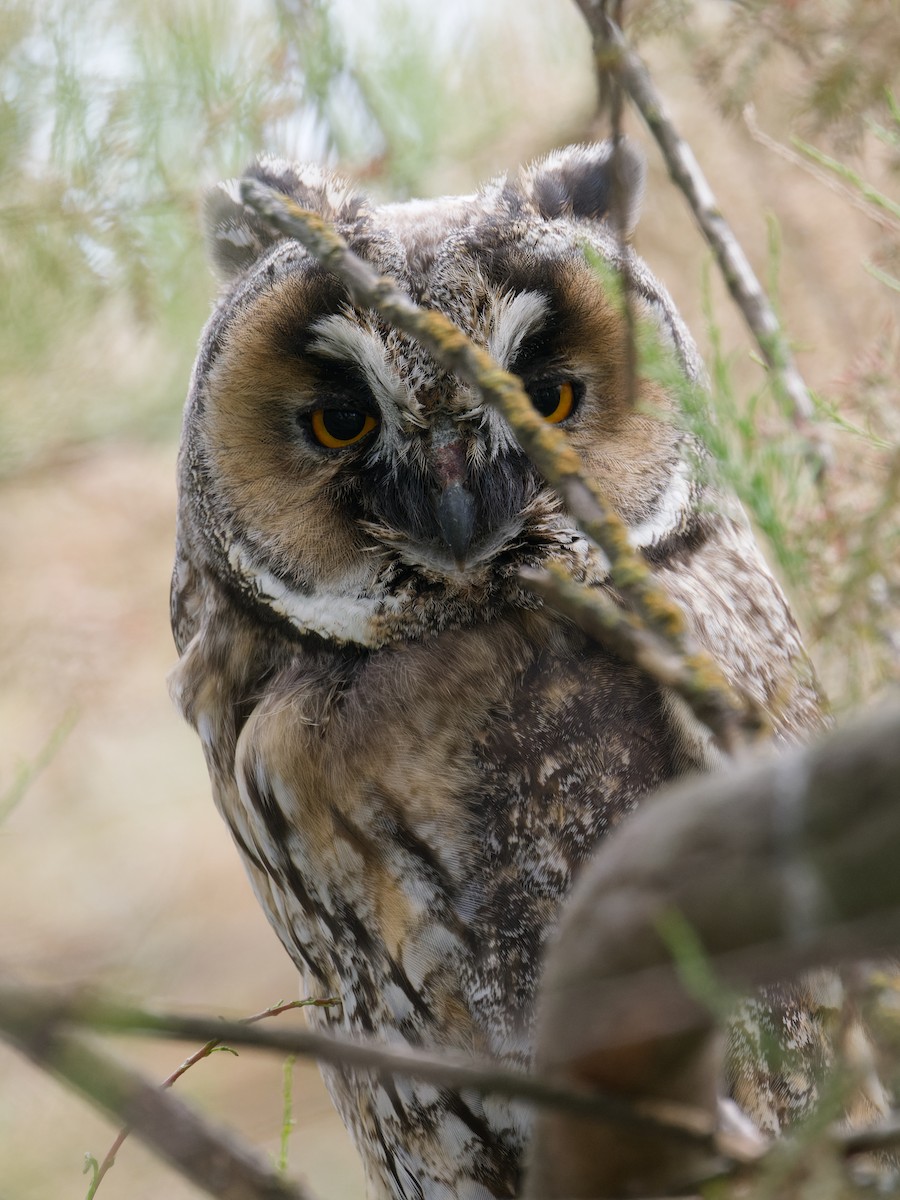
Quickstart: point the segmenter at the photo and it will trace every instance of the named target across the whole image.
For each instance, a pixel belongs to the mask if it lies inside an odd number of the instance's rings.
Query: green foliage
[[[19,766],[12,783],[0,795],[0,825],[6,819],[22,800],[37,777],[55,758],[78,719],[78,711],[70,710],[50,734],[41,750],[29,761]]]
[[[213,291],[198,226],[202,188],[241,170],[256,153],[269,148],[296,158],[339,160],[376,188],[395,196],[428,189],[425,176],[446,162],[468,163],[489,140],[522,119],[520,75],[540,47],[551,63],[565,58],[579,27],[574,12],[560,25],[538,0],[516,7],[518,34],[508,35],[511,0],[487,14],[472,4],[441,15],[407,0],[384,0],[366,7],[315,0],[195,0],[191,3],[112,0],[11,0],[0,17],[0,266],[6,285],[0,298],[0,474],[45,461],[76,443],[124,433],[172,436],[198,334]],[[514,52],[496,62],[500,37]],[[554,23],[553,40],[534,33]],[[538,88],[528,103],[541,103]]]
[[[722,333],[724,311],[706,295],[707,355],[713,387],[711,414],[701,399],[684,398],[689,421],[706,440],[721,470],[768,539],[778,567],[791,585],[794,602],[837,708],[849,707],[900,677],[900,637],[895,616],[900,606],[900,566],[891,548],[900,544],[900,504],[897,461],[900,425],[896,383],[900,369],[900,270],[900,212],[895,195],[900,161],[900,25],[894,0],[804,0],[736,0],[728,5],[689,0],[634,0],[628,15],[637,26],[680,42],[684,63],[727,117],[736,117],[753,103],[767,135],[750,119],[746,125],[776,166],[775,154],[794,165],[788,183],[802,179],[797,167],[845,200],[845,216],[837,228],[824,225],[813,207],[805,210],[807,228],[818,244],[817,258],[844,264],[847,284],[860,269],[882,285],[883,295],[869,302],[865,322],[856,324],[863,341],[840,343],[843,358],[836,379],[816,381],[813,433],[830,452],[831,464],[823,479],[812,470],[803,444],[810,430],[796,427],[765,379],[750,385],[741,357]],[[858,241],[869,248],[848,261],[846,231],[859,228],[860,212],[875,233]],[[770,295],[778,298],[778,244],[769,239]],[[809,297],[815,299],[818,273],[813,258],[807,260]],[[829,300],[835,312],[844,312],[849,298],[836,288]],[[805,347],[807,362],[832,348],[815,344]],[[786,325],[796,324],[796,295]],[[747,144],[736,129],[735,140],[743,154]],[[785,212],[790,210],[792,195],[785,191]],[[801,259],[793,245],[792,266]]]
[[[100,1180],[99,1169],[100,1171],[100,1164],[94,1155],[87,1151],[84,1156],[84,1161],[82,1174],[90,1174],[91,1178],[87,1195],[85,1200],[91,1200],[95,1193]]]
[[[658,915],[655,924],[660,937],[670,952],[681,982],[686,992],[702,1005],[722,1023],[728,1023],[734,1012],[739,998],[716,976],[711,962],[694,928],[681,913],[675,910],[668,910]]]
[[[296,1124],[293,1115],[293,1091],[294,1069],[296,1061],[295,1056],[289,1056],[284,1060],[282,1076],[282,1119],[280,1133],[280,1143],[278,1161],[278,1169],[280,1173],[286,1174],[288,1166],[288,1147],[290,1135]]]
[[[846,163],[837,160],[814,147],[798,137],[793,137],[792,142],[800,151],[814,162],[822,166],[850,184],[859,192],[863,199],[873,206],[883,210],[900,221],[900,206],[877,189],[870,186],[859,173]]]
[[[683,20],[677,28],[691,46],[698,69],[727,113],[738,113],[747,102],[763,99],[774,72],[782,79],[789,73],[791,102],[795,115],[804,117],[811,128],[828,133],[846,146],[857,143],[871,118],[889,115],[900,55],[900,29],[894,0],[806,0],[802,3],[787,3],[782,0],[737,0],[710,13],[694,0],[692,20]]]
[[[0,88],[5,100],[0,135],[0,265],[9,284],[0,300],[0,471],[46,454],[69,442],[140,426],[152,434],[161,416],[166,426],[180,401],[198,319],[202,319],[208,293],[202,250],[196,233],[197,181],[250,156],[277,104],[271,70],[258,70],[276,51],[248,21],[233,20],[230,7],[221,3],[170,9],[76,0],[69,4],[47,4],[40,17],[33,6],[20,3],[3,19]]]
[[[864,373],[852,372],[839,396],[812,395],[816,406],[815,429],[833,458],[823,480],[808,452],[808,431],[796,426],[760,364],[759,383],[753,390],[738,384],[739,354],[726,346],[711,287],[711,267],[707,263],[703,285],[709,391],[686,381],[673,355],[646,322],[637,323],[638,369],[676,398],[687,428],[699,438],[711,457],[697,464],[698,471],[722,481],[740,500],[768,546],[780,575],[788,582],[837,709],[848,708],[898,676],[898,644],[894,619],[900,595],[900,561],[885,548],[900,545],[900,451],[895,400],[897,371],[900,366],[900,329],[891,323],[881,339],[879,351]],[[770,222],[769,292],[777,302],[780,240],[775,222]],[[619,288],[603,269],[604,284],[614,295]]]

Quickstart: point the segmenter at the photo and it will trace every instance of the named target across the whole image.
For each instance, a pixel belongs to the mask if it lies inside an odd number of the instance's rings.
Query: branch
[[[647,627],[632,613],[616,605],[612,599],[590,588],[577,584],[562,567],[551,564],[546,570],[523,569],[520,574],[524,582],[552,608],[575,623],[591,639],[608,647],[621,657],[639,667],[659,683],[675,692],[685,700],[693,712],[713,733],[719,745],[732,752],[735,748],[737,730],[748,726],[749,699],[747,713],[743,716],[735,710],[734,694],[708,675],[703,659],[695,655],[679,655],[664,639]],[[759,713],[757,728],[763,723]]]
[[[283,1179],[257,1154],[233,1134],[213,1127],[173,1094],[161,1090],[132,1069],[123,1066],[79,1036],[61,1026],[59,1005],[45,993],[37,994],[5,984],[0,987],[0,1034],[38,1065],[57,1075],[117,1122],[125,1125],[187,1178],[219,1200],[315,1200],[306,1188]]]
[[[601,0],[575,0],[592,34],[598,74],[614,73],[631,99],[660,148],[673,182],[684,194],[703,235],[714,254],[731,295],[740,310],[771,373],[774,388],[786,405],[796,427],[805,434],[814,470],[819,474],[828,466],[828,449],[808,427],[816,411],[780,322],[731,227],[722,214],[719,204],[688,143],[680,136],[643,60],[628,44],[620,28],[606,14]]]
[[[720,1068],[716,1028],[723,997],[697,987],[673,956],[664,928],[675,922],[694,936],[716,981],[737,992],[795,977],[804,969],[894,953],[900,941],[900,810],[900,706],[868,713],[812,749],[796,749],[775,759],[742,763],[726,777],[713,775],[684,781],[648,800],[599,850],[576,884],[545,962],[534,1069],[638,1099],[680,1103],[684,1096],[713,1114]],[[697,1146],[660,1145],[650,1135],[539,1113],[534,1136],[534,1174],[529,1195],[542,1197],[619,1196],[627,1188],[664,1194],[709,1170]],[[845,1155],[896,1140],[895,1122],[876,1133],[843,1134],[835,1142]]]
[[[241,1020],[245,1024],[252,1024],[294,1009],[310,1006],[322,1007],[341,1003],[335,999],[306,999],[277,1004]],[[114,1164],[119,1151],[129,1135],[130,1130],[127,1126],[119,1132],[104,1158],[97,1168],[86,1199],[92,1200],[105,1176]],[[212,1038],[190,1056],[158,1086],[162,1089],[171,1088],[190,1068],[222,1046],[222,1038]]]
[[[79,1026],[106,1033],[148,1035],[197,1041],[214,1040],[309,1058],[329,1065],[371,1072],[381,1076],[410,1076],[457,1090],[469,1088],[480,1093],[497,1095],[588,1116],[601,1115],[607,1120],[653,1130],[656,1134],[707,1146],[715,1141],[715,1123],[686,1105],[676,1111],[675,1106],[633,1105],[617,1097],[608,1097],[587,1086],[554,1083],[491,1061],[479,1060],[463,1054],[432,1055],[412,1048],[390,1048],[378,1043],[343,1039],[308,1029],[267,1028],[209,1016],[154,1012],[101,998],[63,995],[50,989],[0,982],[0,1034],[83,1090],[82,1078],[70,1076],[55,1054],[38,1059],[32,1050],[62,1036],[67,1025]],[[133,1129],[141,1132],[136,1120]]]
[[[466,337],[443,313],[419,308],[392,280],[378,275],[371,266],[350,250],[345,241],[318,215],[303,209],[290,198],[255,180],[245,178],[241,184],[242,201],[285,235],[302,243],[326,268],[343,281],[357,305],[377,311],[388,323],[413,337],[430,352],[435,361],[477,389],[485,400],[501,412],[527,455],[562,498],[568,510],[584,532],[604,551],[610,563],[610,581],[644,624],[680,658],[691,658],[714,690],[729,703],[717,706],[726,724],[713,732],[725,749],[732,749],[745,728],[756,732],[762,716],[744,697],[738,697],[711,656],[690,642],[682,612],[657,583],[650,568],[630,544],[627,529],[594,482],[586,476],[579,457],[561,430],[541,418],[517,377],[502,370],[487,352]],[[622,637],[623,653],[635,662],[627,637]]]

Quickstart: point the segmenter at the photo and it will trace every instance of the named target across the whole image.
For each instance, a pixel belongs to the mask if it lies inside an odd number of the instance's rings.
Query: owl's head
[[[370,647],[490,617],[508,606],[534,603],[518,582],[519,567],[562,559],[579,578],[602,579],[603,557],[582,535],[523,454],[502,417],[410,339],[352,303],[345,288],[296,242],[282,237],[242,205],[236,180],[218,187],[207,203],[208,234],[224,290],[202,339],[186,411],[181,463],[180,557],[255,613],[294,631]],[[641,546],[656,547],[683,524],[692,488],[669,398],[658,385],[639,379],[636,397],[629,386],[627,318],[585,248],[616,270],[627,265],[638,315],[654,324],[690,378],[699,372],[694,348],[665,291],[615,233],[610,206],[633,223],[644,173],[640,159],[627,145],[572,146],[467,196],[377,206],[323,169],[262,158],[248,172],[331,220],[355,252],[398,281],[418,304],[440,310],[522,381],[540,415],[563,428]]]

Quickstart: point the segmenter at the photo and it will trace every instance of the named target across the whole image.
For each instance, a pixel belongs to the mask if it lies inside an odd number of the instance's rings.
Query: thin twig
[[[60,1029],[73,1025],[107,1033],[144,1035],[200,1041],[215,1040],[310,1058],[330,1065],[370,1072],[380,1076],[409,1076],[457,1090],[468,1089],[650,1130],[657,1134],[716,1149],[716,1131],[706,1114],[686,1106],[650,1103],[635,1104],[577,1084],[543,1079],[490,1060],[480,1060],[461,1054],[434,1055],[412,1048],[387,1047],[382,1044],[346,1039],[312,1030],[271,1028],[201,1015],[158,1013],[96,997],[62,995],[50,989],[5,983],[0,983],[0,1034],[32,1053],[30,1047],[52,1042]],[[68,1079],[66,1070],[53,1055],[43,1061]],[[137,1121],[130,1121],[136,1133],[141,1131]],[[86,1091],[76,1078],[71,1081]]]
[[[731,227],[722,214],[719,204],[688,143],[682,138],[643,60],[629,45],[617,24],[611,20],[597,0],[575,0],[593,35],[598,71],[615,72],[660,148],[673,181],[685,195],[703,235],[713,251],[732,297],[738,306],[771,373],[773,386],[786,405],[795,425],[805,434],[813,466],[818,475],[827,467],[829,456],[827,448],[808,426],[815,414],[815,408],[778,318]]]
[[[757,123],[754,104],[746,104],[742,112],[743,121],[752,139],[774,154],[813,177],[825,187],[839,195],[869,219],[894,235],[900,233],[900,221],[869,201],[865,194],[860,194],[860,189],[851,187],[842,179],[825,169],[826,164],[817,165],[816,160],[811,161],[795,150],[767,134]],[[854,181],[860,177],[854,175]]]
[[[306,999],[277,1004],[267,1009],[242,1019],[241,1023],[249,1025],[294,1009],[311,1006],[322,1007],[340,1003],[336,998],[322,999]],[[129,1134],[129,1127],[124,1127],[119,1133],[110,1147],[104,1159],[96,1169],[85,1200],[92,1200],[105,1176],[114,1164],[118,1153]],[[195,1064],[222,1047],[222,1038],[212,1038],[190,1056],[158,1086],[162,1089],[168,1089]]]
[[[61,1075],[101,1107],[120,1117],[125,1114],[125,1104],[111,1104],[106,1094],[110,1080],[127,1084],[129,1104],[139,1100],[152,1114],[155,1107],[143,1094],[144,1090],[161,1096],[161,1090],[101,1054],[87,1070],[88,1087],[82,1078],[81,1063],[94,1053],[63,1029],[68,1023],[104,1032],[198,1039],[214,1030],[222,1036],[207,1039],[207,1045],[224,1041],[384,1075],[406,1075],[458,1090],[468,1088],[578,1115],[595,1117],[707,1147],[738,1163],[757,1163],[765,1152],[761,1141],[730,1130],[714,1131],[705,1113],[677,1103],[629,1103],[590,1088],[550,1082],[497,1064],[457,1055],[432,1056],[419,1051],[346,1040],[308,1030],[256,1028],[249,1024],[304,1002],[265,1011],[243,1021],[197,1015],[158,1013],[102,999],[75,998],[49,989],[0,983],[0,1034],[19,1046],[35,1061]],[[832,1129],[830,1140],[846,1156],[900,1144],[900,1114],[892,1114],[881,1124],[861,1130]],[[186,1132],[192,1138],[199,1118],[179,1101],[169,1115],[188,1113]],[[134,1132],[156,1148],[162,1148],[148,1132],[146,1121],[131,1120]],[[77,1044],[73,1070],[66,1055],[54,1054],[53,1047],[73,1048]],[[271,1192],[272,1197],[305,1197],[305,1192]],[[96,1069],[96,1084],[90,1082],[90,1072]],[[200,1149],[208,1148],[202,1137]]]
[[[583,531],[605,552],[610,564],[610,579],[624,601],[651,630],[669,644],[674,654],[692,661],[712,688],[733,698],[727,727],[712,730],[719,743],[728,751],[740,740],[743,730],[757,731],[761,714],[744,696],[738,697],[711,656],[691,643],[683,614],[656,581],[650,568],[630,543],[627,528],[583,468],[580,457],[559,428],[542,420],[517,377],[501,369],[490,355],[464,335],[443,313],[420,308],[391,279],[378,275],[370,265],[351,251],[344,240],[317,214],[303,209],[292,199],[250,178],[241,183],[241,199],[275,228],[299,242],[346,285],[356,304],[376,311],[392,325],[415,338],[437,362],[474,387],[503,415],[527,455],[558,493]]]
[[[44,995],[3,985],[0,1003],[0,1034],[36,1064],[60,1077],[118,1123],[123,1123],[186,1178],[220,1200],[315,1200],[305,1186],[284,1179],[235,1134],[211,1125],[171,1092],[162,1090],[61,1024],[56,1015],[60,1006]]]

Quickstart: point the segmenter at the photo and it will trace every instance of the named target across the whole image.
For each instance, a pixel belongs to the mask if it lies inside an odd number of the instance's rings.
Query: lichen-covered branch
[[[714,734],[719,745],[730,751],[736,750],[736,734],[742,727],[746,728],[752,710],[750,700],[743,711],[737,706],[734,694],[730,689],[722,689],[715,677],[706,676],[702,662],[695,657],[676,653],[668,642],[647,626],[631,612],[617,605],[610,597],[576,583],[563,568],[551,563],[545,570],[522,569],[522,578],[550,607],[571,620],[593,640],[606,646],[644,671],[660,684],[681,696],[699,718]],[[764,725],[764,715],[760,712],[757,716],[759,726]]]
[[[601,0],[575,0],[587,23],[593,38],[598,74],[614,74],[640,114],[660,148],[673,181],[685,195],[699,227],[714,254],[731,295],[740,310],[770,370],[774,388],[787,403],[795,424],[805,433],[818,469],[827,465],[826,452],[806,427],[816,411],[780,322],[733,230],[723,215],[716,198],[689,144],[679,133],[645,63],[629,45],[618,25],[610,19]]]
[[[578,455],[560,429],[546,422],[536,411],[518,378],[502,369],[488,353],[465,336],[443,313],[418,307],[392,280],[377,274],[321,217],[300,207],[292,199],[253,179],[242,180],[241,200],[287,236],[297,240],[346,285],[356,304],[373,310],[421,343],[439,363],[468,383],[503,414],[522,447],[547,481],[557,490],[580,527],[604,551],[610,563],[610,580],[635,615],[685,662],[685,669],[696,672],[697,693],[710,688],[731,699],[726,726],[712,730],[725,749],[733,748],[742,726],[756,731],[760,713],[734,692],[712,657],[690,643],[681,611],[656,582],[650,568],[630,544],[627,528],[586,473]],[[628,657],[626,640],[622,638],[623,651]],[[701,721],[707,722],[703,712],[696,712]]]

